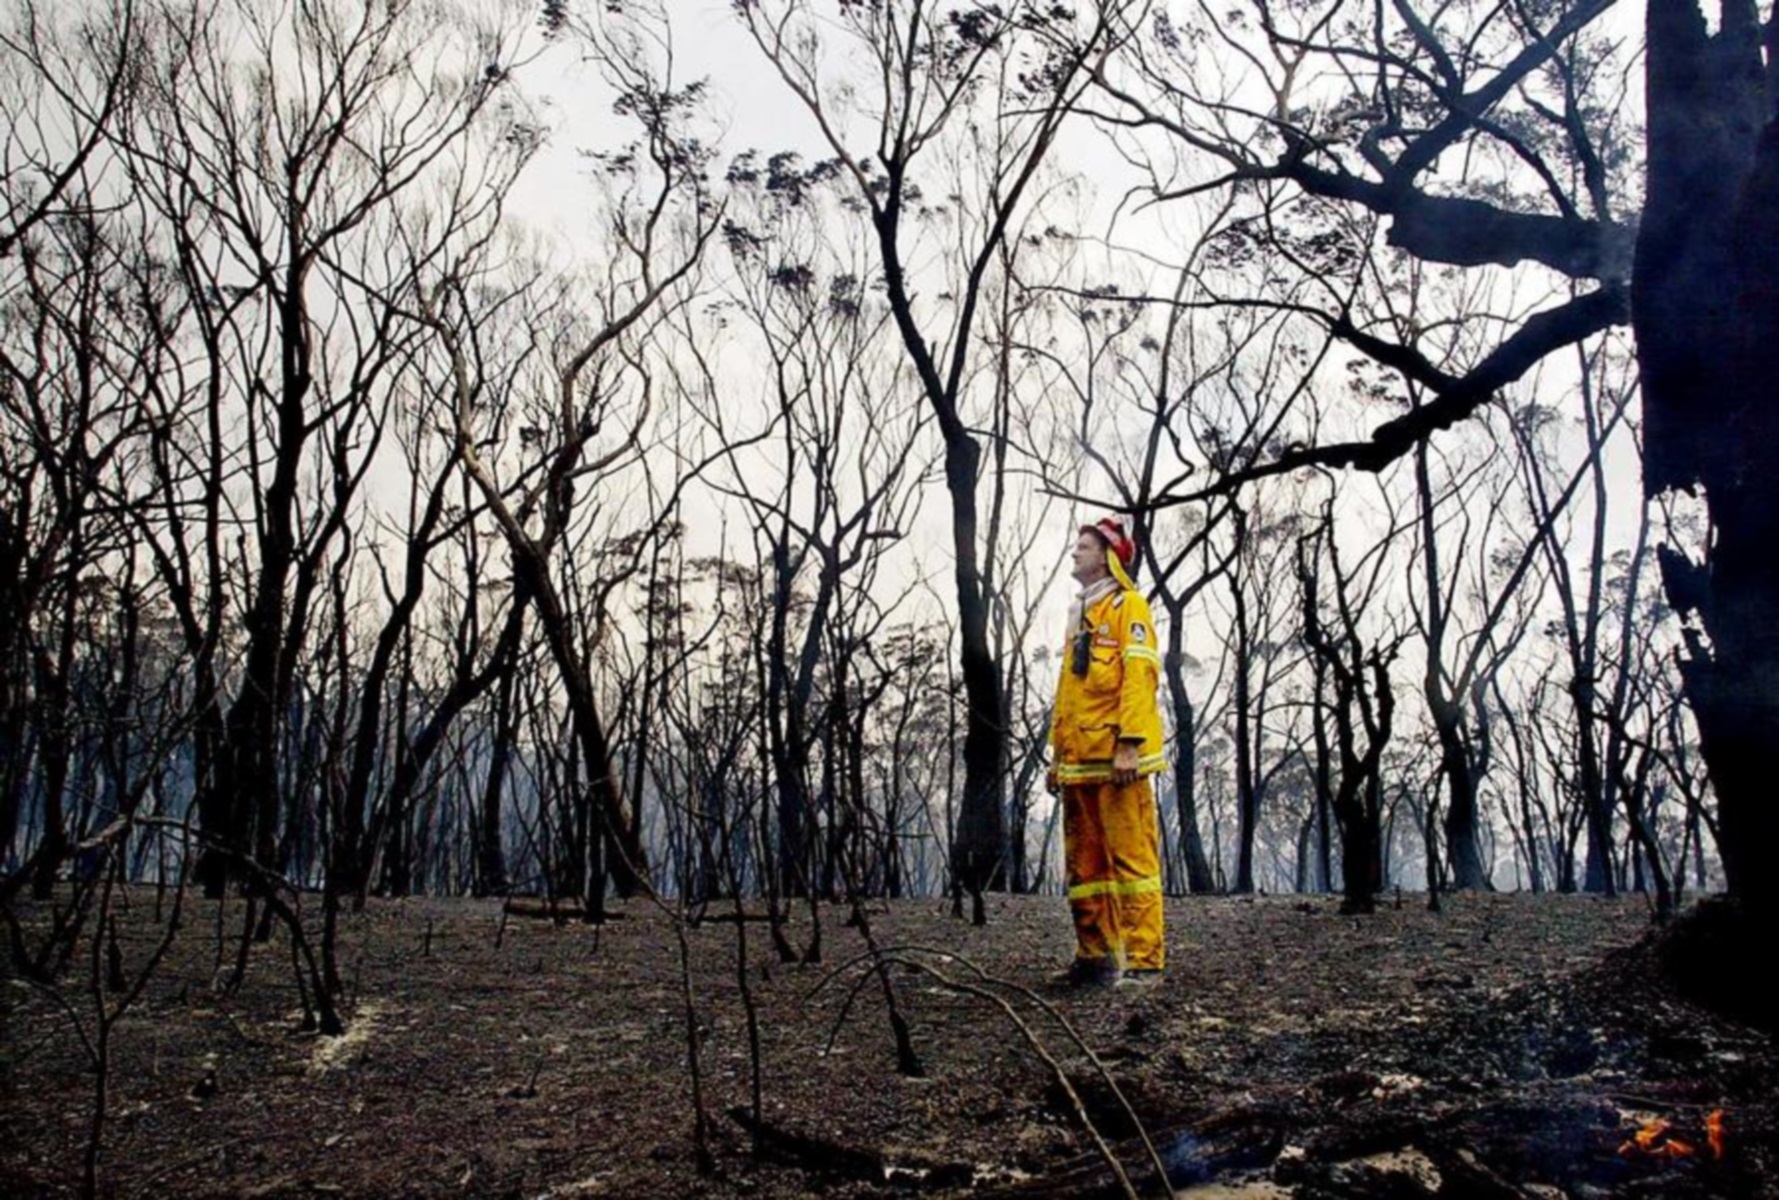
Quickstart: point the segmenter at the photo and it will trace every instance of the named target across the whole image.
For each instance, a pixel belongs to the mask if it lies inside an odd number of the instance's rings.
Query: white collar
[[[1071,607],[1071,613],[1069,623],[1070,637],[1080,625],[1088,608],[1118,590],[1120,585],[1116,577],[1108,575],[1083,588],[1077,595]]]

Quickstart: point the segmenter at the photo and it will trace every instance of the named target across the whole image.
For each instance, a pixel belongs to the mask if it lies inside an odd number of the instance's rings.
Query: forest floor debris
[[[1779,1197],[1779,1056],[1772,1033],[1698,1007],[1659,968],[1709,952],[1654,944],[1644,902],[1572,896],[1481,895],[1450,898],[1437,914],[1415,896],[1369,917],[1340,916],[1336,898],[1265,897],[1169,900],[1169,976],[1161,988],[1073,991],[1048,981],[1071,948],[1066,905],[1054,898],[993,897],[986,929],[952,919],[941,901],[900,901],[870,909],[877,945],[911,959],[940,946],[956,958],[933,965],[1003,996],[1068,1073],[1066,1090],[997,1003],[940,987],[928,970],[888,967],[925,1077],[900,1077],[881,990],[827,977],[865,947],[840,908],[823,910],[826,963],[780,964],[759,924],[706,922],[687,931],[714,1174],[697,1172],[679,956],[667,916],[640,902],[615,924],[502,923],[500,901],[376,901],[344,923],[340,962],[350,1000],[343,1039],[301,1033],[284,935],[256,949],[244,988],[220,994],[215,916],[201,904],[139,1004],[117,1028],[101,1192],[119,1197],[777,1197],[1126,1196],[1081,1118],[1084,1112],[1140,1196],[1291,1198]],[[72,1021],[92,1003],[77,969],[56,992],[9,982],[0,993],[0,1196],[74,1195],[94,1083]],[[761,1111],[754,1121],[747,1017],[734,962],[744,936],[762,1050]],[[152,892],[133,888],[119,922],[131,961],[152,939]],[[1086,1060],[1046,1005],[1076,1029],[1101,1066]],[[811,940],[806,907],[787,932],[799,947]]]

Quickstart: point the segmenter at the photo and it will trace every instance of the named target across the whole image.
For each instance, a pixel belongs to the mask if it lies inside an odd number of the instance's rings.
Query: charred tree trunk
[[[1233,573],[1231,577],[1236,624],[1236,657],[1233,700],[1235,724],[1234,743],[1238,817],[1237,839],[1238,843],[1237,872],[1233,890],[1241,895],[1254,892],[1254,845],[1259,823],[1259,789],[1256,778],[1250,708],[1252,701],[1249,673],[1252,649],[1245,592],[1240,576]]]
[[[32,606],[26,572],[29,557],[27,528],[4,506],[0,506],[0,865],[9,862],[28,781],[30,676],[28,648],[28,614]]]
[[[200,805],[200,821],[207,841],[220,848],[206,850],[200,857],[196,874],[207,898],[219,898],[227,884],[230,863],[240,856],[262,863],[271,863],[275,847],[271,846],[279,800],[277,761],[277,670],[283,626],[281,615],[289,558],[276,534],[262,539],[262,558],[255,607],[247,622],[248,652],[240,691],[229,709],[213,792]]]
[[[509,538],[516,573],[537,608],[542,630],[566,692],[574,729],[585,766],[589,790],[600,825],[595,832],[607,854],[611,878],[620,895],[630,897],[647,886],[647,854],[639,839],[613,765],[612,751],[590,680],[573,644],[573,628],[547,575],[547,564],[531,543]]]
[[[1314,658],[1315,696],[1318,709],[1326,692],[1332,691],[1327,707],[1335,740],[1330,748],[1322,713],[1315,713],[1318,802],[1331,809],[1341,837],[1343,913],[1370,913],[1384,884],[1381,759],[1392,735],[1395,698],[1389,670],[1400,646],[1400,639],[1366,650],[1360,638],[1359,606],[1348,593],[1348,579],[1342,572],[1331,512],[1325,512],[1322,528],[1299,543],[1296,564],[1302,605],[1301,624],[1303,639]],[[1326,548],[1338,626],[1331,630],[1322,617],[1317,542]],[[1339,772],[1337,782],[1328,779],[1336,761]]]
[[[1444,660],[1447,613],[1434,518],[1434,502],[1425,442],[1417,445],[1414,457],[1426,592],[1426,666],[1423,689],[1440,748],[1439,772],[1446,785],[1446,801],[1443,825],[1450,885],[1460,889],[1486,888],[1489,883],[1482,859],[1480,844],[1480,814],[1469,742],[1464,729],[1461,701],[1448,683]],[[1429,838],[1429,890],[1436,872],[1432,844]]]
[[[952,849],[952,876],[972,896],[974,924],[986,924],[983,892],[1004,886],[1006,861],[1004,812],[1001,798],[1007,737],[1001,679],[989,643],[989,607],[977,559],[977,508],[975,488],[980,448],[954,415],[946,428],[946,478],[951,500],[962,675],[966,711],[963,749],[964,779]]]
[[[268,866],[275,862],[277,819],[280,799],[277,731],[286,694],[281,669],[285,658],[286,610],[291,574],[298,560],[297,516],[299,479],[312,429],[307,401],[313,385],[311,329],[305,304],[312,250],[306,243],[302,196],[291,195],[286,241],[291,258],[276,286],[278,296],[277,329],[281,355],[279,389],[274,413],[273,470],[258,517],[258,559],[252,606],[245,622],[246,650],[242,682],[225,721],[225,742],[213,793],[199,810],[206,839],[229,851]],[[197,875],[207,897],[218,898],[225,887],[231,859],[212,850],[200,857]],[[294,191],[299,182],[294,165],[287,186]],[[258,887],[255,875],[245,881]]]
[[[784,27],[743,10],[742,17],[758,47],[814,116],[870,215],[890,314],[941,434],[951,511],[965,727],[962,749],[964,779],[952,835],[950,870],[955,886],[971,893],[975,923],[987,923],[983,892],[1005,884],[1006,824],[1003,802],[1009,739],[1002,674],[996,667],[990,635],[990,581],[981,563],[977,489],[982,449],[962,409],[985,279],[1009,239],[1009,227],[1079,96],[1088,64],[1113,35],[1110,21],[1093,22],[1086,38],[1058,37],[1042,46],[1045,68],[1022,81],[1018,113],[1003,108],[994,121],[1022,131],[995,168],[979,211],[990,214],[979,244],[964,254],[954,313],[939,349],[921,328],[899,239],[903,215],[919,203],[912,164],[943,126],[978,120],[978,111],[968,102],[925,108],[936,63],[945,58],[952,18],[916,5],[906,12],[873,8],[862,52],[875,56],[885,84],[884,107],[865,115],[879,130],[878,152],[869,161],[856,158],[823,115],[824,98],[799,83],[816,76],[802,54],[815,52],[818,39],[795,37],[796,51],[787,44]],[[944,84],[959,100],[992,83],[994,56],[972,54],[952,61],[959,73]],[[983,44],[1004,55],[1024,32],[1050,33],[1006,12],[983,10],[989,21]],[[930,126],[909,114],[924,111],[936,122]]]
[[[1703,485],[1714,536],[1702,565],[1669,546],[1660,551],[1668,600],[1688,623],[1683,678],[1720,808],[1720,845],[1730,892],[1763,918],[1779,910],[1779,809],[1770,792],[1779,770],[1779,527],[1779,358],[1772,351],[1779,338],[1779,126],[1773,116],[1772,22],[1762,30],[1756,5],[1727,4],[1716,34],[1692,0],[1649,0],[1647,21],[1648,197],[1638,239],[1632,298],[1646,415],[1645,490],[1648,495]]]
[[[475,827],[475,843],[476,869],[474,891],[477,896],[503,895],[509,887],[502,841],[502,811],[505,782],[517,732],[516,708],[513,693],[514,683],[512,671],[503,674],[497,698],[493,741],[490,748],[488,772],[481,795]]]
[[[1335,791],[1332,785],[1332,759],[1322,712],[1316,711],[1325,681],[1321,676],[1324,672],[1318,668],[1312,694],[1319,699],[1312,706],[1311,718],[1314,758],[1309,767],[1312,780],[1313,807],[1310,819],[1314,828],[1314,862],[1313,891],[1326,893],[1332,890],[1332,852],[1330,826],[1332,815],[1335,811]]]
[[[1451,885],[1459,889],[1485,889],[1490,886],[1481,851],[1480,826],[1480,808],[1468,740],[1464,734],[1462,709],[1430,684],[1428,702],[1440,747],[1440,772],[1446,786],[1447,800],[1442,820]]]
[[[1215,880],[1205,850],[1198,818],[1196,784],[1196,713],[1185,684],[1182,613],[1170,613],[1168,650],[1164,662],[1174,717],[1175,751],[1173,765],[1175,780],[1175,799],[1179,823],[1180,850],[1186,869],[1188,890],[1196,896],[1216,892]]]
[[[806,695],[800,695],[787,660],[790,642],[789,619],[797,564],[791,561],[788,529],[781,529],[772,538],[773,589],[770,634],[764,650],[766,657],[766,727],[773,770],[777,847],[771,867],[776,873],[778,896],[800,899],[809,892],[811,865],[808,854],[811,821],[807,781],[808,743],[804,719]]]

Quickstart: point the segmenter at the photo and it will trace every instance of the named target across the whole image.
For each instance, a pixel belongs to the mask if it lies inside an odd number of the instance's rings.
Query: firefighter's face
[[[1106,557],[1107,553],[1106,543],[1096,534],[1082,530],[1079,534],[1073,553],[1073,576],[1076,581],[1084,585],[1092,584],[1109,573]]]

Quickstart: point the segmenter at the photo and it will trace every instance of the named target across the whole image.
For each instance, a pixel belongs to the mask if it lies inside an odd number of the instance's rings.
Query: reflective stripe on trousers
[[[1159,970],[1165,966],[1159,834],[1156,805],[1150,777],[1145,776],[1126,786],[1102,782],[1065,785],[1062,795],[1069,898],[1077,935],[1077,956],[1086,959],[1113,959],[1120,967]]]
[[[1105,782],[1110,780],[1113,769],[1110,758],[1079,763],[1059,765],[1056,769],[1058,781],[1064,785]],[[1155,773],[1170,765],[1165,752],[1142,756],[1138,763],[1138,770],[1143,776]]]

